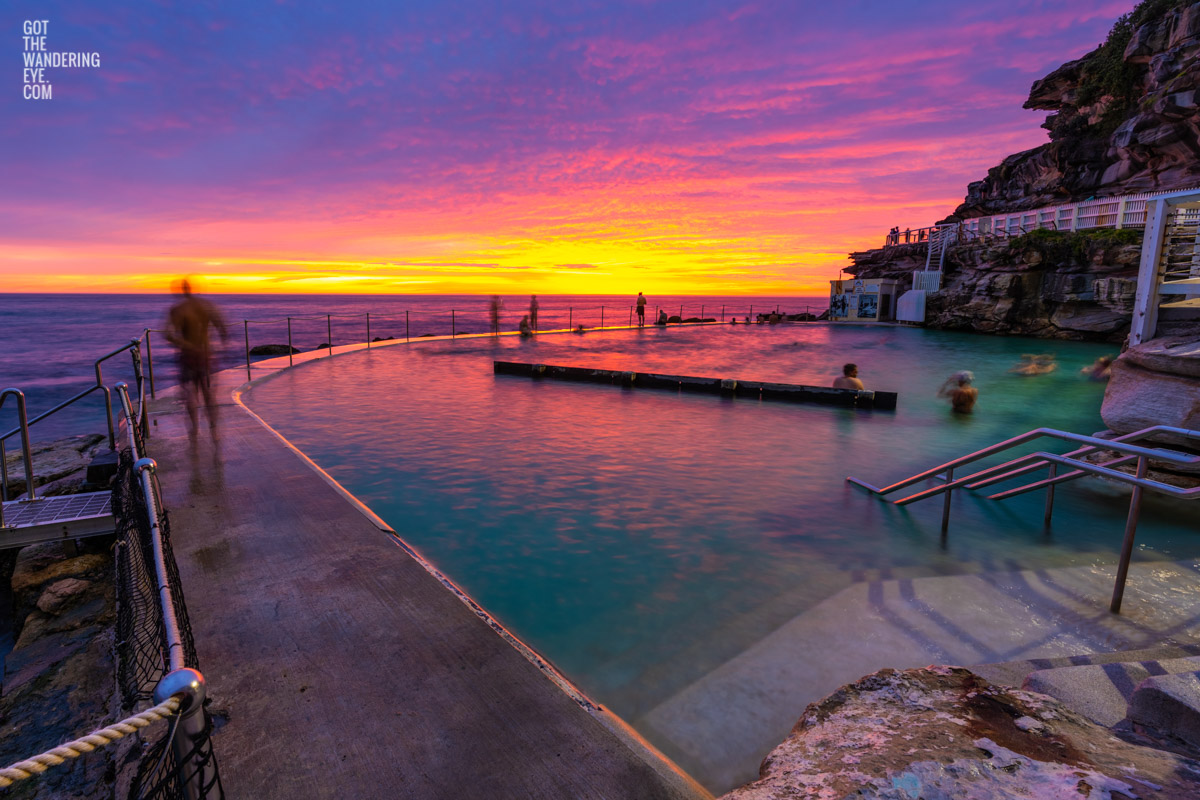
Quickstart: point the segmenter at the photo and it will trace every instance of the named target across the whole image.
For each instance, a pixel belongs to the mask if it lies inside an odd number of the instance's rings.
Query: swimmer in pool
[[[1009,370],[1010,373],[1025,376],[1036,376],[1050,373],[1058,369],[1054,354],[1023,354],[1021,363]]]
[[[1110,380],[1113,358],[1109,356],[1104,356],[1099,358],[1091,365],[1084,368],[1080,371],[1090,379],[1096,381],[1105,381]]]
[[[835,379],[832,384],[832,388],[856,390],[862,390],[865,388],[863,383],[858,377],[858,372],[857,365],[852,363],[846,363],[843,368],[843,375]]]
[[[950,398],[952,411],[961,414],[968,414],[972,412],[978,397],[978,389],[970,385],[975,377],[968,371],[962,371],[950,376],[938,390],[938,396]]]

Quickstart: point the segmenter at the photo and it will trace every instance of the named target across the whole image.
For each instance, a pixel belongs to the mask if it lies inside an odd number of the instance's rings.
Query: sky
[[[1045,143],[1044,112],[1021,109],[1033,80],[1096,47],[1133,0],[812,0],[471,2],[411,0],[347,0],[343,3],[78,0],[8,0],[0,10],[8,88],[0,92],[0,292],[159,292],[186,273],[214,292],[823,294],[851,252],[880,245],[889,228],[929,226],[951,212],[974,181],[1007,155]],[[25,57],[43,43],[47,52],[99,53],[99,67],[45,67],[40,77],[25,74]]]

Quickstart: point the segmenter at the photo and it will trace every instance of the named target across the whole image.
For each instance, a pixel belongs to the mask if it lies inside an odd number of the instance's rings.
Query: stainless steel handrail
[[[15,396],[17,400],[19,429],[22,433],[22,446],[25,475],[27,501],[35,501],[31,450],[28,432],[27,414],[24,393],[14,388],[8,388],[0,392],[0,408],[9,396]],[[7,499],[7,467],[5,459],[4,468],[4,496],[0,498],[0,528],[5,527],[3,507],[3,501]],[[0,459],[4,458],[0,452]]]
[[[207,690],[204,676],[197,670],[186,666],[185,648],[166,560],[161,527],[160,493],[156,478],[157,466],[155,461],[139,451],[135,430],[139,424],[129,397],[127,384],[122,382],[115,386],[125,416],[131,452],[142,486],[149,523],[158,599],[167,651],[166,671],[154,689],[154,701],[161,702],[172,696],[180,696],[183,700],[179,713],[179,731],[171,744],[177,763],[181,790],[185,798],[203,797],[205,787],[213,785],[216,775],[215,761],[202,756],[199,746],[208,736],[204,705]]]
[[[852,476],[846,478],[847,482],[865,489],[875,494],[886,494],[936,476],[948,469],[953,469],[1044,436],[1063,439],[1068,441],[1083,442],[1095,445],[1096,450],[1115,449],[1106,446],[1119,439],[1106,440],[1048,428],[1038,428],[930,469],[921,472],[888,486],[880,488]],[[1154,433],[1170,433],[1192,439],[1200,440],[1200,432],[1169,426],[1153,426],[1126,436],[1139,436],[1143,438]]]

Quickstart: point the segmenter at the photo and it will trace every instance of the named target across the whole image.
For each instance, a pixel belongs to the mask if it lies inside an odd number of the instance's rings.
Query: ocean
[[[162,329],[174,295],[56,294],[0,294],[0,388],[17,388],[25,392],[30,418],[95,384],[95,360],[124,345],[147,329]],[[429,334],[480,333],[489,330],[488,295],[231,295],[208,295],[225,317],[230,337],[218,346],[217,367],[226,368],[244,363],[246,347],[288,342],[288,316],[292,317],[292,343],[301,350],[312,350],[332,339],[334,345],[366,341],[368,313],[371,337],[414,338]],[[661,295],[648,297],[648,321],[659,307],[674,315],[717,318],[742,317],[777,308],[790,312],[826,310],[827,297],[740,297]],[[547,295],[539,297],[539,329],[626,324],[631,319],[635,295]],[[103,431],[103,400],[97,393],[33,426],[33,440],[43,440],[73,433]],[[152,345],[157,388],[175,383],[174,355],[160,334],[153,334]],[[514,330],[531,303],[529,295],[502,295],[501,330]],[[133,380],[130,358],[122,354],[103,364],[105,384]],[[0,411],[0,428],[7,431],[16,425],[15,405],[10,399]]]

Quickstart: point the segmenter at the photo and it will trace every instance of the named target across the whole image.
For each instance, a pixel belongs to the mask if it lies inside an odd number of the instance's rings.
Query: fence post
[[[704,313],[705,307],[702,303],[701,310],[700,318],[703,322],[704,317]]]
[[[573,329],[573,308],[569,306],[569,322],[568,329]]]
[[[452,309],[452,339],[456,334],[456,327],[455,314],[455,310]]]
[[[604,307],[602,304],[601,309],[600,328],[604,328]]]
[[[725,307],[726,306],[722,305],[721,310],[721,318],[722,324],[724,321],[725,311]]]
[[[151,399],[155,398],[155,386],[153,366],[151,342],[151,330],[146,328],[145,332],[147,355],[147,365],[150,393]]]
[[[179,714],[178,729],[171,744],[177,767],[178,788],[184,798],[191,800],[206,797],[218,783],[215,758],[211,756],[211,742],[205,747],[207,735],[204,705],[206,690],[204,678],[199,671],[189,668],[182,668],[169,672],[159,681],[154,691],[154,702],[161,703],[173,696],[183,696]],[[207,749],[210,757],[205,757]]]
[[[329,355],[332,356],[332,346],[331,323],[331,315],[327,314],[327,340]]]
[[[251,370],[249,350],[248,325],[250,321],[244,320],[244,331],[245,351],[245,355],[247,374],[247,381],[251,380]]]
[[[748,318],[749,320],[753,320],[753,304],[752,306],[751,304]]]
[[[369,312],[366,312],[366,335],[367,349],[370,349],[371,340],[370,331],[370,317]]]
[[[405,313],[406,317],[406,342],[409,341],[409,332],[410,334],[409,325],[409,312],[407,309]]]
[[[628,325],[628,327],[632,327],[633,306],[630,306]]]

